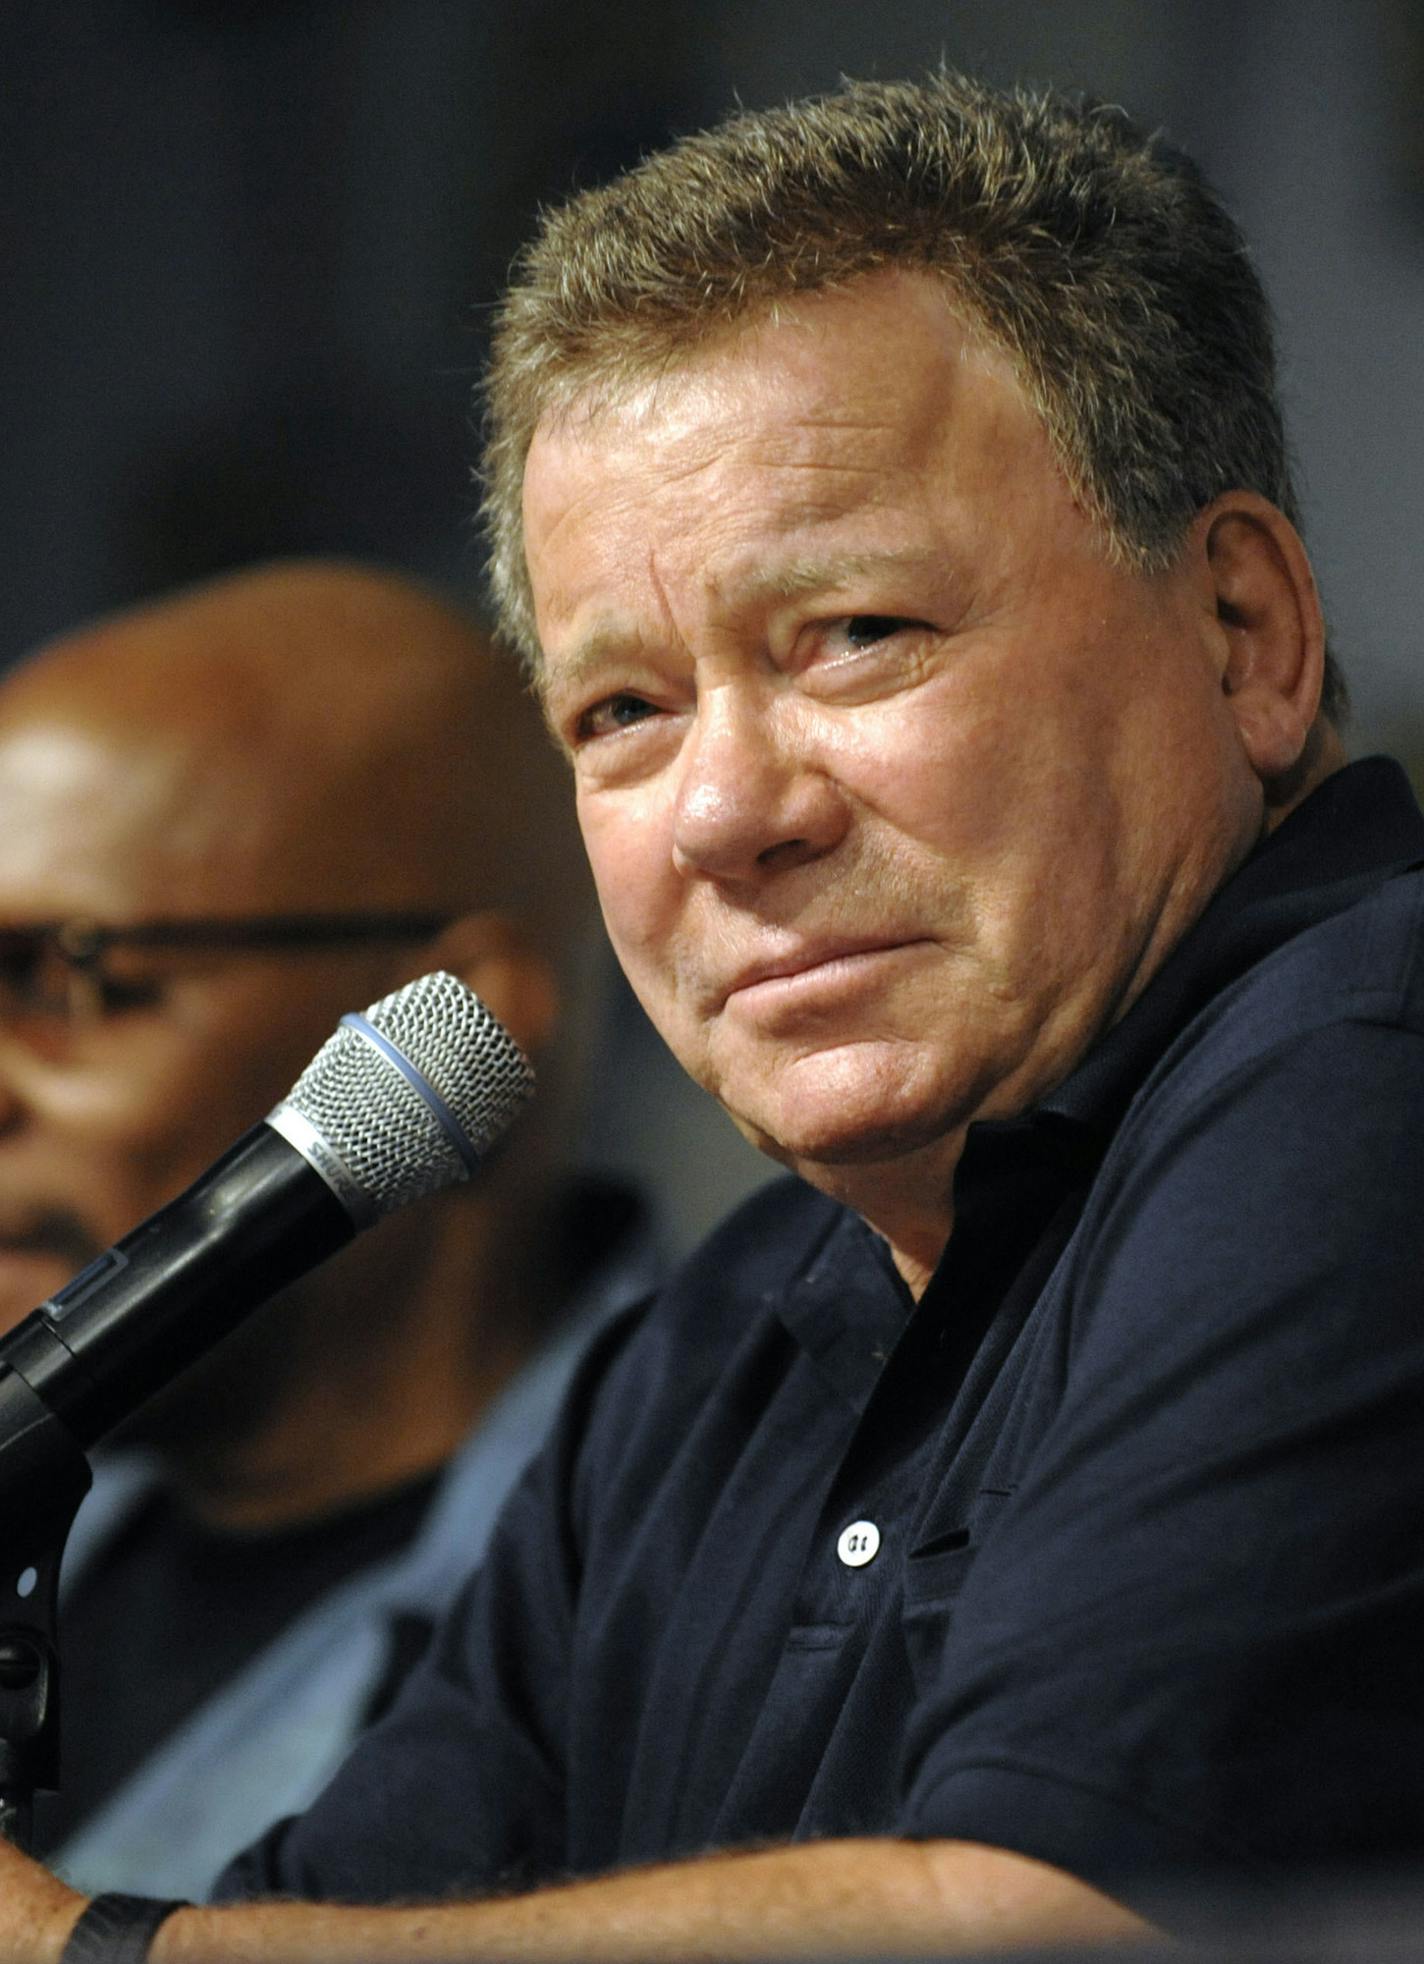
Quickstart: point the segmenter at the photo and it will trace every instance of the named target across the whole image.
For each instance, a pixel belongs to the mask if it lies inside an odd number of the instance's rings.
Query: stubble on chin
[[[843,1057],[821,1051],[792,1058],[761,1073],[756,1087],[740,1087],[731,1071],[717,1081],[713,1093],[746,1139],[763,1154],[821,1186],[817,1168],[850,1170],[903,1162],[939,1145],[948,1135],[962,1133],[965,1122],[958,1099],[910,1045],[883,1044],[886,1055],[872,1062],[861,1055],[871,1044],[842,1045]],[[798,1086],[798,1073],[811,1081]]]

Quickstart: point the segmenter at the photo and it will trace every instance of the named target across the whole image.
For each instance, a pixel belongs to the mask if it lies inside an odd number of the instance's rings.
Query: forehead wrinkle
[[[824,413],[809,407],[801,410],[794,419],[779,428],[767,426],[759,433],[767,450],[773,452],[784,451],[799,462],[800,437],[818,437],[826,432],[857,438],[885,435],[895,438],[901,433],[895,417],[887,415],[856,416],[828,408]]]
[[[680,642],[681,638],[677,630],[675,614],[665,579],[659,567],[656,550],[650,545],[648,556],[649,576],[666,624],[671,630],[673,639]]]

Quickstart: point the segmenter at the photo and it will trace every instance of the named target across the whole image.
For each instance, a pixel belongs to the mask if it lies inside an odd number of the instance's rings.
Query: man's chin
[[[731,1113],[735,1124],[752,1145],[771,1158],[814,1181],[816,1169],[879,1165],[910,1156],[939,1141],[951,1128],[938,1116],[901,1114],[890,1120],[881,1114],[856,1121],[851,1114],[843,1111],[819,1117],[815,1123],[808,1114],[767,1113],[765,1123]]]
[[[851,1167],[898,1159],[929,1146],[964,1123],[961,1109],[973,1092],[939,1047],[907,1041],[861,1039],[813,1047],[785,1059],[726,1059],[727,1067],[708,1085],[754,1147],[797,1171],[814,1166]]]

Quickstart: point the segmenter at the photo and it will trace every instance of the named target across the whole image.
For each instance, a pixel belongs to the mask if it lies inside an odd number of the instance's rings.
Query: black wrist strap
[[[161,1899],[111,1892],[98,1894],[88,1904],[71,1931],[60,1958],[60,1964],[143,1964],[156,1931],[171,1913],[188,1905],[183,1899]]]

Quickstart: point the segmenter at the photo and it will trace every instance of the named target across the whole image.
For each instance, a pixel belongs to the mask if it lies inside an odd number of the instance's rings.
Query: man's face
[[[284,1093],[343,1011],[381,994],[390,951],[347,950],[294,954],[115,951],[107,962],[123,989],[114,1007],[74,1022],[0,1018],[0,1329],[7,1328],[61,1285],[78,1267],[180,1191]],[[10,724],[0,717],[0,925],[78,918],[116,925],[154,919],[290,910],[293,896],[263,888],[263,853],[250,851],[237,868],[223,865],[219,841],[233,829],[214,822],[209,852],[198,797],[175,810],[162,761],[62,722]]]
[[[895,274],[799,303],[617,403],[540,425],[526,468],[525,517],[550,721],[573,757],[581,822],[611,936],[635,990],[676,1055],[762,1148],[854,1197],[841,1170],[953,1149],[969,1118],[1019,1111],[1061,1078],[1137,991],[1259,829],[1262,801],[1221,688],[1219,624],[1196,562],[1154,579],[1115,569],[1070,491],[1005,359],[975,342],[929,279]]]

